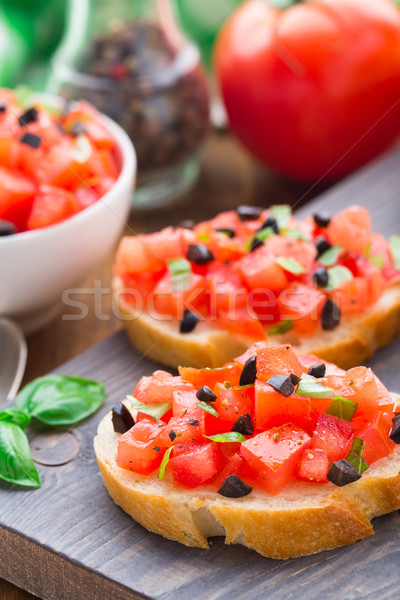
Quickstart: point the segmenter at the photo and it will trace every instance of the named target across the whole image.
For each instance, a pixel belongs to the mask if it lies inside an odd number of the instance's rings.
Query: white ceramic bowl
[[[107,117],[103,116],[108,128],[116,140],[121,167],[121,172],[111,190],[95,203],[74,216],[58,224],[42,229],[0,238],[0,316],[10,317],[20,325],[24,333],[33,333],[48,324],[62,309],[63,292],[71,288],[75,288],[106,256],[114,246],[125,224],[131,204],[133,187],[136,176],[136,155],[130,139],[120,126]],[[52,98],[53,104],[59,104],[58,99]]]

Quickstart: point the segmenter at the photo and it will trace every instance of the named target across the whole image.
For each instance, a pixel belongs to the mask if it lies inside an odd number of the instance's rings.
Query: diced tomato
[[[81,210],[81,208],[74,194],[66,190],[50,186],[41,186],[40,192],[35,196],[30,214],[26,226],[27,230],[32,230],[47,227],[63,221],[69,218]]]
[[[83,209],[88,207],[95,203],[99,199],[98,195],[92,188],[85,186],[79,188],[75,191],[75,195],[78,202],[81,208]]]
[[[311,272],[317,253],[316,248],[314,244],[297,239],[288,238],[283,236],[274,235],[266,240],[266,245],[271,252],[278,258],[282,257],[295,259],[307,272]]]
[[[229,458],[226,464],[218,476],[215,483],[217,489],[222,485],[227,477],[231,475],[235,474],[240,477],[242,474],[243,464],[243,460],[241,456],[235,451]],[[226,444],[221,444],[221,447],[233,445],[228,443]]]
[[[368,260],[366,256],[362,255],[358,255],[356,259],[358,270],[358,274],[366,279],[368,285],[367,300],[367,304],[374,304],[379,299],[383,292],[385,287],[385,281],[382,270]]]
[[[199,369],[188,367],[179,367],[179,372],[182,378],[192,384],[195,388],[197,390],[206,385],[213,390],[217,382],[221,383],[228,381],[233,386],[238,386],[242,369],[237,363],[228,363],[222,367],[211,369],[207,368]]]
[[[113,148],[115,145],[115,141],[113,137],[106,127],[100,120],[99,114],[94,107],[82,99],[68,112],[63,121],[63,125],[66,130],[70,131],[75,123],[81,124],[89,137],[93,142],[97,148],[106,149]]]
[[[374,375],[378,391],[378,409],[383,412],[385,412],[393,416],[393,399],[390,393],[381,381]]]
[[[255,405],[256,427],[259,430],[269,429],[290,422],[303,429],[311,434],[316,421],[316,415],[312,412],[310,399],[293,394],[288,397],[286,397],[267,384],[257,380],[255,384]]]
[[[319,326],[321,313],[326,300],[326,295],[321,291],[299,283],[293,283],[278,296],[278,304],[282,320],[291,320],[294,325],[294,331],[300,335],[312,335]]]
[[[191,384],[185,381],[184,382],[180,376],[173,376],[169,373],[161,370],[157,370],[150,376],[145,376],[140,379],[133,391],[133,396],[141,402],[148,404],[166,402],[172,405],[174,392],[178,391],[183,391],[192,392],[194,388]]]
[[[210,240],[208,244],[216,260],[222,263],[228,261],[236,261],[247,253],[244,243],[239,239],[233,239],[222,233],[215,232],[210,235]]]
[[[0,166],[0,218],[5,218],[5,215],[17,205],[25,200],[33,198],[34,195],[38,188],[32,180],[32,179],[22,174],[18,171],[4,168],[5,167]]]
[[[126,236],[121,239],[116,256],[116,264],[117,268],[130,274],[140,274],[159,271],[164,268],[164,263],[162,255],[155,252],[149,245],[147,240],[148,236]]]
[[[91,173],[89,166],[90,149],[88,149],[88,155],[78,158],[77,153],[76,140],[64,138],[60,142],[54,145],[44,153],[38,163],[32,156],[32,163],[27,166],[27,170],[39,184],[45,184],[72,190],[84,184],[86,180],[90,179]]]
[[[318,448],[324,450],[327,454],[329,461],[334,462],[344,458],[349,454],[354,436],[354,426],[352,423],[327,414],[321,414],[318,418],[315,429],[312,435],[311,449]]]
[[[207,443],[194,448],[181,452],[177,455],[173,455],[168,464],[168,468],[172,474],[174,481],[181,485],[189,488],[193,488],[209,481],[215,477],[223,466],[223,459],[216,443]]]
[[[306,355],[299,355],[298,358],[301,363],[303,367],[304,372],[308,371],[311,366],[323,363],[326,365],[326,375],[344,375],[346,371],[337,366],[333,363],[328,362],[323,360],[315,355],[308,354]]]
[[[266,289],[269,290],[278,291],[287,288],[289,282],[284,270],[276,263],[276,257],[265,245],[260,248],[246,255],[236,263],[236,267],[240,275],[251,290],[256,290],[260,292]]]
[[[332,218],[326,231],[330,242],[334,245],[342,245],[347,251],[360,253],[364,253],[371,239],[371,225],[370,216],[367,210],[360,206],[350,206]]]
[[[388,437],[392,426],[391,417],[386,413],[379,411],[373,419],[370,424],[365,427],[358,435],[361,439],[365,440],[365,448],[363,457],[368,464],[370,465],[379,459],[385,457],[394,449],[395,445],[393,441]]]
[[[169,421],[166,427],[163,431],[160,437],[163,445],[168,446],[179,444],[193,443],[200,444],[206,443],[206,438],[204,438],[204,412],[200,409],[196,409],[192,411],[188,411],[184,416],[173,416]]]
[[[311,448],[304,451],[300,460],[298,472],[298,476],[302,479],[315,482],[323,482],[327,481],[327,476],[329,468],[329,460],[325,450],[317,448]]]
[[[244,366],[247,361],[253,354],[257,354],[259,350],[263,349],[268,347],[268,343],[265,341],[260,341],[255,343],[244,353],[235,359],[235,363],[237,363],[240,365]]]
[[[262,325],[255,314],[247,308],[238,308],[235,310],[230,312],[224,311],[220,311],[218,317],[218,324],[222,327],[235,334],[254,339],[266,339],[266,333]]]
[[[243,443],[241,447],[241,454],[251,475],[256,478],[259,487],[273,495],[279,493],[289,482],[297,472],[298,462],[304,450],[310,447],[311,440],[310,436],[300,428],[290,424],[279,427],[275,427],[259,434]]]
[[[230,266],[218,263],[214,263],[210,267],[207,274],[206,279],[209,297],[208,301],[210,318],[216,317],[219,311],[224,311],[231,312],[234,318],[236,310],[240,307],[245,307],[247,302],[247,297],[248,291],[237,272],[233,270]]]
[[[152,298],[152,306],[148,305],[148,310],[160,314],[168,315],[182,319],[183,315],[186,310],[191,310],[192,312],[197,309],[201,309],[204,305],[206,297],[205,282],[203,277],[194,273],[190,274],[190,281],[187,288],[181,291],[173,291],[170,274],[171,273],[167,272],[156,284]]]
[[[259,292],[252,290],[248,295],[248,308],[255,313],[262,325],[270,326],[280,320],[280,311],[278,306],[276,294],[270,290],[267,289]]]
[[[218,433],[222,433],[230,431],[236,420],[242,415],[247,413],[251,414],[253,411],[253,403],[247,392],[247,388],[233,387],[226,388],[223,384],[217,383],[213,391],[217,394],[217,400],[211,404],[218,414],[218,418],[208,413],[205,413],[205,428],[207,435],[212,435]]]
[[[0,165],[3,167],[14,169],[18,168],[20,160],[20,154],[21,144],[14,139],[6,137],[1,137],[1,129],[0,131]]]
[[[347,280],[341,283],[338,289],[333,294],[333,299],[339,307],[342,314],[346,314],[361,313],[365,311],[369,303],[370,289],[369,283],[366,278],[359,277],[353,277],[351,280]]]
[[[369,255],[378,257],[383,260],[383,266],[381,271],[374,265],[382,275],[385,281],[392,283],[399,281],[400,277],[400,271],[394,266],[393,259],[388,242],[384,237],[384,236],[378,233],[373,233],[371,236],[371,242],[369,251]]]
[[[277,374],[289,376],[292,372],[299,377],[301,376],[303,372],[301,364],[292,348],[288,343],[280,346],[261,348],[256,352],[257,356],[256,362],[257,366],[257,378],[263,382],[267,382],[269,378]]]
[[[166,426],[159,427],[152,418],[147,417],[139,421],[128,431],[119,438],[118,443],[117,466],[124,468],[129,469],[135,472],[146,475],[155,470],[161,463],[164,452],[166,448],[162,441],[162,434]]]
[[[188,411],[192,412],[198,409],[199,400],[196,395],[196,391],[194,389],[188,390],[181,389],[183,390],[177,390],[173,392],[172,403],[173,416],[181,416],[185,415]]]
[[[350,399],[359,404],[354,417],[363,417],[371,421],[378,409],[379,403],[379,393],[375,377],[371,370],[365,367],[361,366],[350,369],[347,371],[344,377],[347,384],[353,393]]]

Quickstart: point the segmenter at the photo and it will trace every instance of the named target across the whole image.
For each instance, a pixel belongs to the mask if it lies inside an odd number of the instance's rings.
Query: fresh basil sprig
[[[321,398],[321,399],[333,397],[334,393],[332,389],[320,383],[312,377],[307,374],[303,374],[301,378],[296,391],[297,395],[303,396],[311,398]]]
[[[131,395],[127,395],[126,397],[132,405],[133,409],[137,411],[147,415],[153,418],[156,422],[160,420],[171,408],[171,404],[165,402],[149,404],[144,403],[140,401]]]
[[[13,422],[9,421],[0,421],[0,478],[8,482],[30,487],[40,487],[40,483],[39,476],[31,455],[28,438],[20,426]]]
[[[224,443],[241,443],[247,440],[244,435],[238,432],[231,431],[229,432],[223,433],[210,436],[203,435],[203,437],[215,442]]]

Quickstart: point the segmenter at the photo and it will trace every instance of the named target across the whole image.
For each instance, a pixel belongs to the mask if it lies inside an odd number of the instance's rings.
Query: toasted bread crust
[[[119,434],[114,433],[110,413],[101,421],[94,443],[95,451],[105,485],[113,500],[137,521],[149,530],[189,546],[208,548],[208,537],[224,535],[226,544],[240,543],[268,557],[280,559],[303,556],[353,543],[374,534],[370,519],[400,508],[400,447],[396,447],[390,456],[378,461],[357,481],[341,489],[330,483],[320,484],[301,482],[291,482],[278,496],[271,496],[261,490],[254,490],[249,496],[238,499],[231,499],[220,496],[206,485],[190,490],[174,485],[167,472],[163,481],[159,481],[156,474],[142,476],[117,466],[116,457]]]
[[[192,333],[179,334],[179,323],[175,320],[157,320],[146,313],[136,315],[120,293],[119,298],[119,309],[127,332],[132,344],[142,353],[153,360],[175,368],[183,364],[194,367],[218,367],[238,356],[254,343],[254,339],[236,335],[222,328],[212,327],[200,322]],[[281,336],[269,337],[269,343],[275,345],[290,342],[297,354],[314,354],[345,369],[358,365],[373,355],[377,349],[390,343],[400,332],[400,282],[387,289],[375,305],[364,314],[346,316],[334,331],[323,331],[321,327],[311,338],[300,338],[291,332]],[[118,278],[114,278],[113,286],[115,290],[122,290],[122,283]]]

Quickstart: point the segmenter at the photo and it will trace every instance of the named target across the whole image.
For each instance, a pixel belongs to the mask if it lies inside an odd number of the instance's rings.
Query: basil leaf
[[[378,268],[381,269],[383,268],[385,262],[385,258],[384,254],[375,255],[371,255],[370,251],[371,245],[372,244],[368,244],[366,248],[366,256],[368,260]]]
[[[143,403],[138,400],[130,395],[125,396],[130,402],[134,409],[153,418],[156,422],[162,418],[171,408],[171,404],[165,402],[149,404]]]
[[[86,418],[95,412],[102,405],[105,395],[105,389],[101,383],[81,378],[61,375],[50,375],[36,379],[23,388],[16,398],[16,403],[18,407],[47,425],[56,426],[72,425]]]
[[[328,284],[325,289],[329,289],[334,290],[340,287],[340,284],[346,281],[353,279],[353,275],[351,271],[346,267],[341,265],[330,267],[327,272],[328,274]]]
[[[306,374],[303,374],[297,387],[296,394],[306,397],[313,398],[329,398],[335,395],[332,389],[322,384],[317,381],[312,377]]]
[[[228,432],[226,433],[217,434],[212,436],[203,435],[203,437],[215,442],[224,443],[230,442],[231,443],[241,443],[247,440],[244,435],[238,432]]]
[[[346,460],[358,470],[361,475],[365,470],[369,468],[368,463],[364,460],[363,456],[365,448],[365,441],[360,438],[355,437],[353,441],[351,450],[346,458]]]
[[[358,407],[357,403],[349,399],[339,396],[335,396],[332,402],[328,408],[325,413],[339,418],[344,420],[351,421]]]
[[[281,204],[283,205],[275,205],[271,206],[270,211],[270,215],[276,219],[277,223],[279,229],[283,228],[287,228],[292,215],[292,211],[290,205]]]
[[[278,257],[275,262],[282,267],[286,271],[291,273],[295,275],[300,275],[306,272],[304,267],[295,259],[291,257]]]
[[[219,415],[215,408],[211,406],[212,405],[208,403],[203,401],[200,401],[197,405],[199,408],[206,412],[207,412],[215,417],[219,418]]]
[[[394,265],[397,270],[400,270],[400,236],[396,235],[392,235],[389,239],[389,246],[393,261]]]
[[[0,421],[0,478],[8,482],[30,487],[40,487],[40,482],[38,473],[32,459],[27,436],[17,424],[7,421]]]
[[[288,332],[293,329],[294,325],[292,321],[288,319],[287,320],[283,320],[278,323],[274,324],[268,331],[268,335],[272,336],[277,335],[284,334]]]
[[[22,429],[29,423],[31,419],[29,415],[23,410],[13,407],[8,407],[0,412],[0,421],[4,421],[13,422],[20,426]]]
[[[264,242],[270,237],[275,234],[272,228],[271,227],[267,227],[259,231],[253,236],[251,238],[247,239],[244,245],[245,245],[245,250],[250,251],[251,246],[254,239],[258,239]]]
[[[159,470],[158,475],[158,480],[162,480],[164,476],[166,467],[169,461],[170,455],[173,449],[173,445],[171,447],[167,449],[163,457]]]
[[[185,258],[177,258],[179,259],[168,260],[167,263],[170,275],[171,281],[171,288],[173,292],[185,291],[189,288],[190,284],[192,271],[190,262]]]
[[[297,239],[303,241],[310,242],[312,241],[310,237],[304,235],[304,233],[298,228],[293,228],[291,229],[284,229],[282,232],[283,235],[292,239]]]
[[[23,108],[28,109],[31,107],[35,100],[34,95],[32,88],[24,84],[21,84],[16,87],[14,91],[16,98],[18,104]]]
[[[333,246],[333,247],[325,251],[317,260],[320,264],[327,267],[330,266],[334,265],[337,261],[344,247],[340,246]]]

